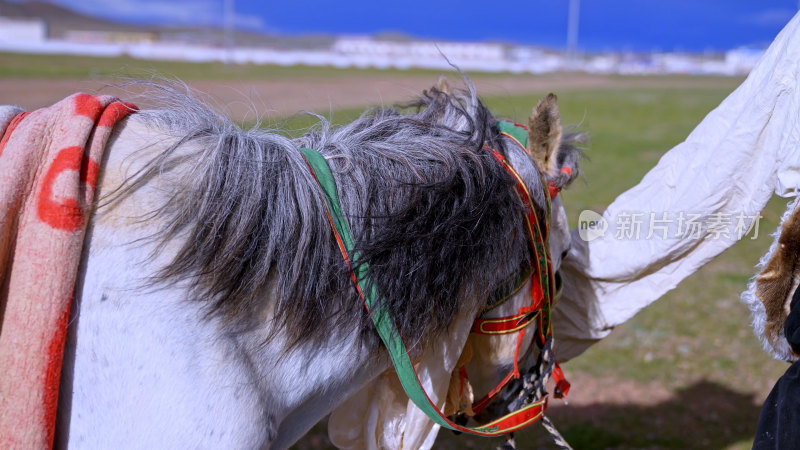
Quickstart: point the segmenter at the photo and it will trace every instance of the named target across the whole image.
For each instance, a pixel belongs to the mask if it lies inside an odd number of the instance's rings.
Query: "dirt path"
[[[377,75],[340,78],[305,77],[300,79],[257,81],[207,81],[203,80],[189,81],[188,85],[201,92],[209,94],[211,103],[237,120],[244,121],[285,116],[304,110],[311,110],[323,113],[339,109],[400,102],[412,98],[437,81],[432,78],[418,75],[402,76],[387,76]],[[698,77],[628,77],[575,74],[551,74],[542,76],[512,76],[476,77],[474,81],[481,96],[554,92],[579,89],[669,87],[681,88],[718,86],[721,79]],[[8,78],[0,80],[0,104],[14,104],[30,109],[49,105],[77,91],[110,93],[128,99],[132,93],[108,86],[116,80],[101,79],[79,80],[60,79],[56,80]],[[147,100],[137,100],[141,107],[147,107]],[[733,84],[736,80],[722,79]]]

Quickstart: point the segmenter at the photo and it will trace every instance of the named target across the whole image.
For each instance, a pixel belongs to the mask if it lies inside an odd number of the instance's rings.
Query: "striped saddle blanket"
[[[52,447],[64,344],[86,227],[99,174],[99,165],[115,125],[136,108],[113,97],[75,94],[47,108],[26,112],[14,107],[0,105],[0,449],[43,449]]]

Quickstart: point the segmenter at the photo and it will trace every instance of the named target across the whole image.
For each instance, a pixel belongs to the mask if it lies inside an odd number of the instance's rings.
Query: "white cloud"
[[[779,26],[781,27],[787,24],[795,14],[797,10],[784,8],[771,8],[753,14],[749,14],[742,18],[743,22],[753,25],[762,26]]]

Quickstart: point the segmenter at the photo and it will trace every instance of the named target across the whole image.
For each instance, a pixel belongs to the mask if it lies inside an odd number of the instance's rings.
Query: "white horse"
[[[325,156],[335,175],[342,204],[362,253],[403,336],[419,360],[446,342],[461,346],[490,293],[530,258],[519,205],[508,177],[482,146],[489,145],[503,153],[533,194],[540,216],[547,193],[540,176],[561,188],[578,175],[575,136],[563,135],[555,101],[543,102],[532,117],[531,145],[541,150],[533,157],[495,129],[490,115],[468,82],[466,91],[454,93],[435,88],[427,92],[404,115],[392,109],[373,109],[352,123],[335,129],[320,118],[320,127],[295,141],[260,129],[244,131],[189,96],[155,85],[149,92],[162,97],[164,107],[135,113],[117,127],[108,147],[98,185],[99,205],[89,223],[66,348],[59,403],[56,443],[59,448],[287,448],[328,413],[392,366],[357,295],[326,218],[319,188],[297,149],[311,147]],[[500,357],[478,356],[488,363],[469,374],[477,393],[496,384],[513,363],[513,354]],[[570,244],[565,212],[555,199],[549,248],[555,269]],[[526,287],[489,315],[506,317],[531,301]],[[517,336],[496,339],[498,349]],[[432,399],[445,402],[440,392]]]

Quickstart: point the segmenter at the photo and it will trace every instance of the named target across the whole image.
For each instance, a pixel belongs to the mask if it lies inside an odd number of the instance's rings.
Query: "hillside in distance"
[[[38,0],[19,2],[0,0],[0,16],[16,19],[41,19],[47,24],[48,37],[52,39],[61,39],[70,31],[132,32],[154,34],[159,40],[184,42],[196,44],[221,45],[225,44],[225,34],[223,28],[210,26],[204,27],[167,26],[127,23],[109,20],[77,12],[57,4]],[[274,35],[244,30],[235,30],[234,41],[238,46],[266,46],[276,48],[310,49],[330,47],[334,39],[332,35],[313,35],[291,36]]]

